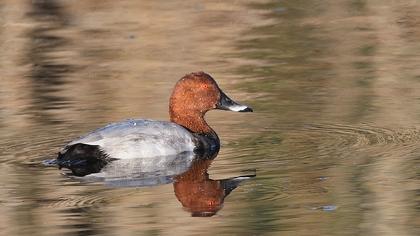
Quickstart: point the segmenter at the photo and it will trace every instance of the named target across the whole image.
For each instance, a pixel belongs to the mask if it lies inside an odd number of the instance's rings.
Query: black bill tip
[[[253,112],[253,109],[247,106],[239,104],[231,99],[225,94],[222,92],[221,91],[221,96],[219,101],[216,106],[217,109],[234,111],[237,112]]]

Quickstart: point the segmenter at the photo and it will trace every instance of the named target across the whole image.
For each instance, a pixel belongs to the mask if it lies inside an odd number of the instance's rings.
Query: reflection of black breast
[[[218,153],[220,149],[220,141],[216,133],[214,132],[210,132],[212,133],[206,133],[202,134],[196,133],[192,134],[197,138],[196,145],[196,149],[195,147],[194,151],[200,158],[201,159],[214,159],[214,158]]]

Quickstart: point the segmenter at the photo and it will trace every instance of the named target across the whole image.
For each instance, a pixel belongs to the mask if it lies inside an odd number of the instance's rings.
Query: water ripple
[[[102,205],[106,203],[108,199],[103,195],[101,195],[96,192],[89,194],[84,194],[79,196],[77,195],[70,195],[61,197],[56,199],[52,199],[48,201],[43,201],[43,205],[49,208],[55,208],[59,209],[70,208],[74,208],[87,207],[98,206]]]
[[[413,142],[418,142],[420,139],[419,130],[414,128],[405,128],[395,129],[395,130],[363,124],[357,126],[337,124],[316,124],[312,125],[306,125],[302,131],[311,133],[316,132],[320,135],[331,138],[329,144],[336,146],[334,147],[347,146],[360,147],[368,145],[395,144],[399,144]]]

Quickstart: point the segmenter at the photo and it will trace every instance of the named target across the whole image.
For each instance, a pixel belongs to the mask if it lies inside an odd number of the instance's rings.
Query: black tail
[[[113,159],[108,157],[99,147],[98,145],[90,145],[79,143],[72,145],[67,147],[63,153],[59,153],[57,158],[57,162],[59,169],[64,168],[70,169],[74,175],[79,176],[84,176],[93,173],[97,173]]]

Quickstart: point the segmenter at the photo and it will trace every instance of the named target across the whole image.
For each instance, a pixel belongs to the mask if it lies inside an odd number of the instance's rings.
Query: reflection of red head
[[[191,212],[193,216],[211,216],[221,209],[225,195],[225,192],[220,180],[212,180],[208,178],[207,170],[210,165],[211,161],[206,160],[204,161],[196,161],[190,169],[183,174],[176,177],[174,184],[174,190],[177,198],[187,210]]]
[[[217,211],[221,209],[224,197],[224,190],[218,181],[210,180],[201,182],[187,181],[183,181],[174,183],[175,194],[178,199],[182,204],[188,211],[192,212],[193,216],[208,216],[214,215]]]
[[[176,197],[181,203],[185,209],[192,213],[192,216],[214,216],[223,206],[224,198],[244,180],[255,177],[255,175],[249,175],[239,176],[227,179],[217,180],[209,179],[209,175],[207,174],[207,170],[211,164],[211,160],[195,160],[188,171],[180,175],[176,176],[173,184]]]

